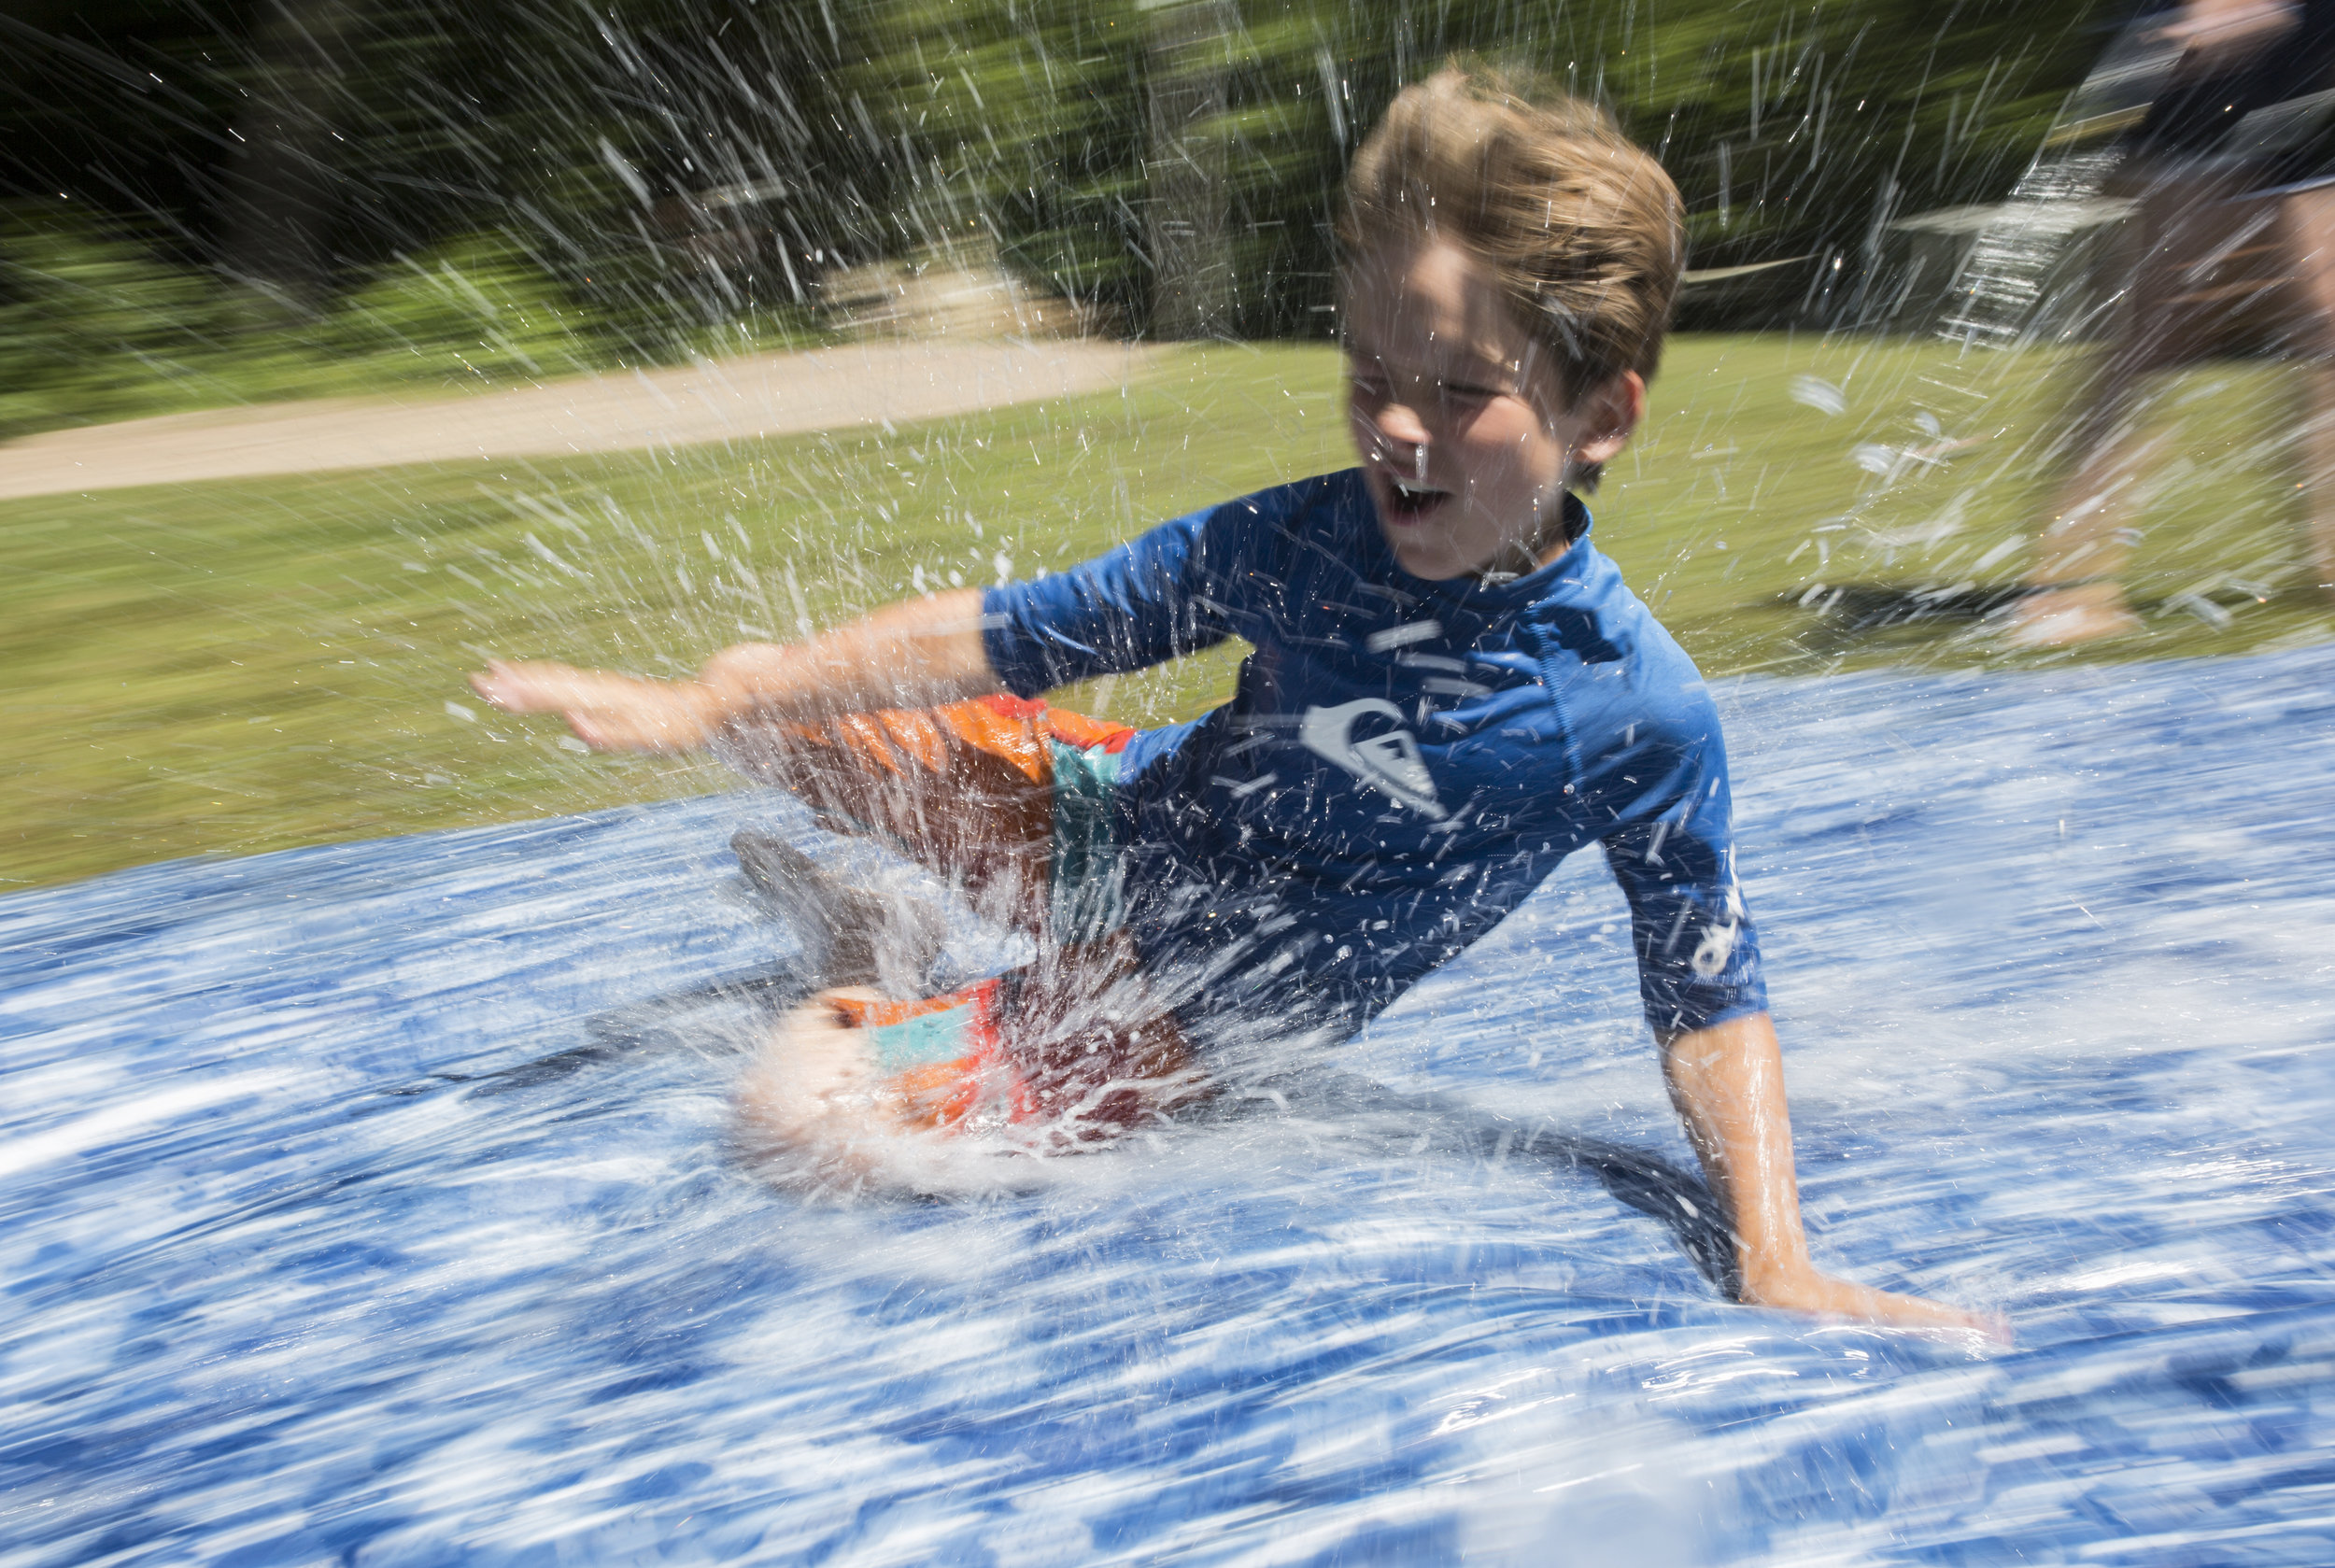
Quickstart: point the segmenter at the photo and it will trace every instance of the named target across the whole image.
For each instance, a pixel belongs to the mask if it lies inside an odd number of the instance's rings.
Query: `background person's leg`
[[[2306,406],[2299,435],[2301,474],[2307,507],[2306,556],[2312,582],[2323,592],[2335,596],[2335,186],[2323,186],[2292,194],[2283,205],[2295,292],[2309,319],[2298,326],[2296,350],[2301,360]]]
[[[2116,292],[2111,341],[2097,352],[2076,401],[2076,416],[2066,441],[2075,465],[2055,492],[2028,579],[2031,591],[2015,607],[2011,641],[2026,645],[2046,646],[2092,641],[2138,629],[2140,623],[2126,604],[2119,578],[2129,558],[2131,523],[2130,493],[2156,450],[2140,435],[2141,394],[2149,374],[2179,356],[2182,256],[2198,244],[2196,212],[2211,194],[2197,182],[2175,178],[2151,180],[2116,243],[2110,280]]]
[[[2060,489],[2040,538],[2029,592],[2014,608],[2011,641],[2027,645],[2050,646],[2092,641],[2137,630],[2142,623],[2127,605],[2121,581],[2132,536],[2126,496],[2157,451],[2154,444],[2142,442],[2129,424],[2138,406],[2139,373],[2114,361],[2120,357],[2112,351],[2092,397],[2104,415],[2105,434],[2088,447],[2073,476]]]

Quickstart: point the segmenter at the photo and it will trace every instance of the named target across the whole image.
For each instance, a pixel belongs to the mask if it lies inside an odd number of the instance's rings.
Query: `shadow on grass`
[[[1991,655],[2008,661],[2067,657],[2078,648],[2017,649],[2005,641],[2014,606],[2037,590],[2026,585],[1850,583],[1780,594],[1744,608],[1746,614],[1772,617],[1780,613],[1804,621],[1789,638],[1800,656],[1771,667],[1790,671],[1798,665],[1966,663],[1974,655]],[[2180,644],[2231,632],[2240,615],[2267,610],[2306,624],[2326,616],[2328,601],[2312,590],[2296,588],[2263,592],[2231,584],[2209,592],[2192,590],[2157,597],[2134,594],[2127,600],[2146,629],[2140,633],[2082,644],[2079,651],[2090,657],[2161,657],[2195,650]]]

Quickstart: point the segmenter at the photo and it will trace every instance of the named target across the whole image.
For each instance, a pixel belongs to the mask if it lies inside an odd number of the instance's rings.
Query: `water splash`
[[[2123,217],[2133,204],[2104,198],[2110,177],[2125,162],[2125,148],[2112,138],[2136,125],[2178,64],[2183,49],[2156,36],[2162,19],[2152,15],[2130,25],[2118,35],[2068,102],[2009,195],[1980,232],[1952,287],[1940,335],[1964,346],[2001,349],[2034,341],[2048,329],[2046,309],[2056,290],[2074,284],[2062,274],[2072,243],[2080,233]],[[2080,335],[2093,324],[2081,314],[2058,328],[2059,337]]]

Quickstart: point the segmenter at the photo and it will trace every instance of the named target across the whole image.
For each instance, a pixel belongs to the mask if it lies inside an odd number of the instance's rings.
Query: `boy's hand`
[[[1715,1194],[1732,1213],[1745,1303],[1897,1326],[1974,1330],[2008,1344],[2007,1323],[1937,1303],[1872,1289],[1822,1274],[1811,1262],[1802,1223],[1779,1046],[1769,1015],[1760,1012],[1664,1038],[1663,1066],[1675,1102]]]
[[[725,717],[718,693],[705,685],[655,681],[545,662],[494,662],[469,681],[479,696],[501,711],[517,713],[556,712],[563,715],[575,735],[595,750],[669,753],[697,749],[711,740]]]

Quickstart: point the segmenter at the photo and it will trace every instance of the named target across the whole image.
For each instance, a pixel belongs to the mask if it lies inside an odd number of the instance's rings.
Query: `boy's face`
[[[1567,408],[1557,377],[1484,266],[1471,252],[1450,241],[1422,234],[1409,241],[1386,242],[1360,257],[1346,275],[1343,309],[1351,429],[1381,528],[1402,567],[1416,576],[1436,581],[1496,570],[1527,572],[1562,553],[1565,544],[1559,525],[1565,477],[1577,465],[1605,461],[1619,453],[1643,412],[1643,383],[1629,372]]]

